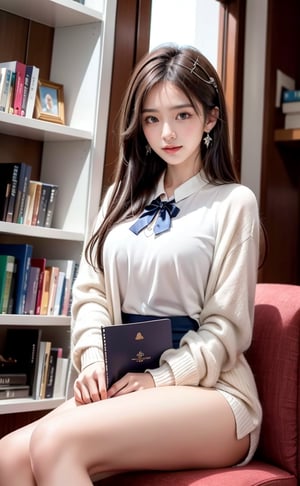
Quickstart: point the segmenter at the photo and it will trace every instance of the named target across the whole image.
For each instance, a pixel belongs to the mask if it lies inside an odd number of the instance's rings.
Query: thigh
[[[145,469],[174,469],[208,467],[218,467],[232,465],[238,462],[246,455],[249,444],[249,437],[237,441],[235,420],[229,404],[221,394],[215,390],[187,386],[183,387],[165,387],[149,389],[78,407],[61,416],[52,416],[55,433],[59,435],[59,440],[64,446],[78,444],[78,456],[91,473],[110,471]]]

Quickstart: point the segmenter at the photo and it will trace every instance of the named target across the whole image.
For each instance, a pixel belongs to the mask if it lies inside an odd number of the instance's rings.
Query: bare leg
[[[218,467],[233,465],[245,457],[249,447],[249,437],[237,441],[235,434],[235,422],[231,409],[223,396],[214,390],[185,386],[187,387],[166,387],[149,389],[120,397],[110,399],[69,410],[67,414],[49,416],[37,426],[33,432],[30,446],[32,465],[38,486],[64,486],[68,484],[75,486],[91,486],[90,474],[145,469],[172,469]]]
[[[48,417],[58,415],[70,409],[76,407],[74,400],[70,400],[51,412],[46,416],[30,424],[7,435],[0,440],[0,486],[32,486],[36,485],[32,472],[29,451],[29,446],[32,433],[36,426],[43,421],[48,419]]]

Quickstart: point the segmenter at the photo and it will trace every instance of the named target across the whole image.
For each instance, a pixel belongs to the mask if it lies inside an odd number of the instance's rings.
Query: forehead
[[[192,105],[189,99],[185,93],[173,83],[169,81],[165,81],[157,84],[152,88],[146,96],[144,101],[143,108],[144,109],[154,108],[157,109],[161,107],[171,107],[182,105]]]

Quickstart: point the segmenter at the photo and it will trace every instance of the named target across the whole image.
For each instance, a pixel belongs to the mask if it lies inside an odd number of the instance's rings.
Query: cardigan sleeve
[[[101,330],[101,326],[111,325],[112,317],[111,303],[107,297],[105,281],[104,275],[102,271],[94,269],[87,261],[83,253],[80,263],[78,274],[73,287],[71,333],[72,331],[71,344],[71,352],[73,364],[78,372],[90,364],[98,361],[103,362],[103,352]],[[100,210],[95,224],[95,228],[99,227],[103,221],[111,189],[107,194]]]
[[[257,279],[259,240],[259,220],[256,200],[252,192],[243,186],[233,192],[226,204],[221,203],[216,233],[215,251],[205,295],[198,331],[189,331],[183,336],[179,348],[165,351],[161,357],[160,367],[154,370],[148,370],[152,375],[156,386],[171,385],[198,385],[208,387],[214,387],[220,376],[221,372],[230,370],[234,367],[238,356],[249,347],[252,337],[252,327],[253,323],[255,290]]]

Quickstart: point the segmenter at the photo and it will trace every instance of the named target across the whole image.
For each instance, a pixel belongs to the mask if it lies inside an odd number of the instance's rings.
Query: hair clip
[[[192,66],[190,69],[190,73],[195,75],[196,76],[202,81],[213,86],[217,93],[218,93],[218,87],[216,82],[214,78],[207,73],[207,72],[200,64],[197,56],[196,61],[195,59]],[[205,79],[200,76],[196,71],[197,68],[201,69],[206,75],[208,79]]]

